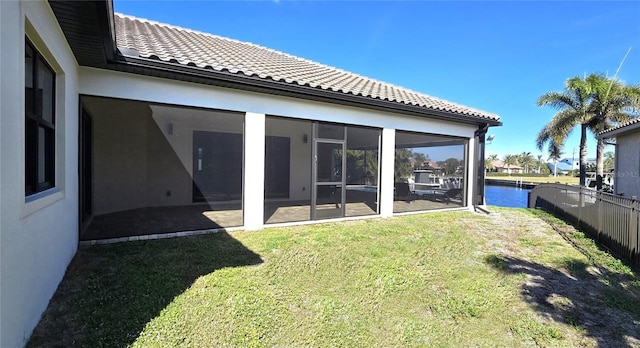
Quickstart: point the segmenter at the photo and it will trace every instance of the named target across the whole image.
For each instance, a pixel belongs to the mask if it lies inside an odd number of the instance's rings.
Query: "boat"
[[[612,193],[614,192],[613,187],[614,189],[614,182],[615,172],[607,172],[603,174],[602,187],[602,192]],[[587,172],[585,179],[585,187],[595,190],[597,186],[597,177],[595,172]]]
[[[435,174],[434,172],[430,170],[419,169],[413,171],[413,177],[409,179],[410,188],[414,191],[419,190],[448,189],[459,189],[463,187],[463,177],[447,177]]]

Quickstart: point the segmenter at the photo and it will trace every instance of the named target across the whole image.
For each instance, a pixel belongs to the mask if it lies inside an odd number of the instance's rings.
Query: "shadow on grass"
[[[256,265],[263,262],[259,255],[250,250],[226,232],[221,232],[210,235],[98,246],[79,250],[70,265],[49,306],[29,342],[28,347],[53,346],[128,346],[134,342],[147,323],[153,319],[178,296],[190,287],[199,277],[224,268]]]
[[[489,255],[485,258],[485,262],[498,270],[507,274],[522,274],[527,276],[521,292],[522,297],[539,313],[544,317],[573,326],[586,335],[595,339],[599,347],[620,346],[637,346],[640,342],[640,328],[638,324],[640,317],[640,301],[636,293],[628,287],[638,287],[637,280],[631,277],[612,273],[601,269],[593,270],[585,262],[575,259],[567,259],[559,269],[563,271],[540,264],[508,256]]]

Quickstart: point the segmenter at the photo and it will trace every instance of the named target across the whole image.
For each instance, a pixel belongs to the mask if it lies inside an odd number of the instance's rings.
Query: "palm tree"
[[[491,160],[489,158],[485,158],[485,174],[489,172],[493,169],[493,165]]]
[[[485,167],[487,171],[487,172],[492,170],[495,169],[494,161],[497,161],[498,159],[498,155],[494,154],[489,156],[485,159]]]
[[[608,78],[601,74],[591,74],[583,79],[576,77],[566,80],[564,92],[549,92],[540,97],[538,101],[538,106],[551,106],[560,110],[538,135],[537,142],[538,149],[542,149],[545,143],[550,142],[562,144],[571,130],[579,124],[581,128],[580,149],[580,185],[584,187],[586,170],[586,131],[589,130],[596,135],[600,132],[608,129],[619,123],[627,121],[636,116],[640,110],[640,86],[626,85],[612,78]],[[598,139],[596,156],[597,188],[601,189],[603,169],[604,139]]]
[[[557,164],[563,154],[561,150],[562,146],[562,144],[559,145],[552,142],[549,147],[549,159],[554,161],[554,166],[554,177],[557,177]]]
[[[594,115],[589,125],[594,134],[607,130],[617,124],[628,121],[637,116],[640,109],[640,86],[626,85],[613,78],[608,78],[601,74],[591,74],[586,79],[592,90],[592,101],[590,105],[590,111]],[[600,138],[597,141],[596,164],[596,179],[598,191],[602,188],[602,183],[604,164],[604,148],[605,144],[604,139]]]
[[[613,152],[608,152],[604,153],[603,167],[608,170],[614,169],[615,163],[615,157]]]
[[[532,164],[533,160],[533,155],[532,157],[531,152],[522,152],[517,158],[519,165],[525,167],[525,173],[528,173],[529,165]]]
[[[539,154],[541,155],[537,155],[537,163],[538,167],[537,172],[539,174],[541,174],[541,167],[543,162],[542,161],[543,155]]]
[[[459,160],[455,158],[449,158],[444,161],[439,161],[437,162],[441,167],[446,175],[454,174],[459,171],[458,170],[460,166],[460,160]]]
[[[504,156],[503,161],[503,166],[507,168],[507,172],[509,176],[511,174],[511,170],[510,166],[512,165],[516,165],[518,164],[518,160],[517,155],[514,155],[508,154]]]
[[[400,148],[395,150],[395,157],[394,174],[395,182],[408,182],[408,179],[412,176],[413,172],[413,168],[411,162],[413,152],[409,149]]]
[[[414,164],[414,168],[417,169],[421,169],[424,163],[425,162],[429,159],[426,155],[420,152],[413,152],[412,157]]]
[[[552,119],[539,133],[536,140],[537,149],[542,150],[545,144],[549,142],[549,147],[550,153],[553,147],[561,148],[572,129],[579,125],[581,133],[580,140],[580,185],[585,186],[587,155],[587,130],[592,117],[589,109],[590,105],[591,88],[585,79],[578,77],[569,78],[565,83],[565,91],[561,92],[549,92],[542,95],[537,102],[537,106],[551,106],[559,111]]]

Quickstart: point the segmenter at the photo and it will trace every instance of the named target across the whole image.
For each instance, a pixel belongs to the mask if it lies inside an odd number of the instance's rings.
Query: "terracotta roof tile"
[[[598,133],[598,135],[603,135],[620,129],[629,126],[639,123],[640,123],[640,117],[636,117],[626,122],[621,123],[614,127]]]
[[[115,14],[115,23],[117,47],[122,50],[135,50],[140,57],[235,74],[239,74],[304,86],[389,101],[483,119],[500,120],[497,115],[457,104],[376,80],[260,46],[214,35],[121,14]]]

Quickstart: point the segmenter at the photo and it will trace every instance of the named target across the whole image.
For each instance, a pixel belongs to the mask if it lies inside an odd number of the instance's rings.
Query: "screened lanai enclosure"
[[[197,109],[117,99],[90,97],[81,98],[83,108],[81,122],[81,197],[81,209],[83,224],[81,239],[95,239],[241,226],[243,222],[242,195],[244,114],[225,111]]]
[[[397,131],[395,139],[395,151],[394,184],[395,188],[394,213],[399,213],[461,207],[466,205],[464,198],[466,194],[466,183],[467,139],[448,136],[401,131]]]
[[[80,133],[80,206],[82,222],[81,240],[91,240],[130,236],[231,228],[244,226],[244,182],[264,179],[264,224],[274,224],[380,214],[380,181],[381,165],[394,165],[394,213],[398,213],[464,206],[466,139],[426,134],[397,131],[395,163],[381,163],[382,129],[267,115],[265,120],[264,153],[264,166],[245,161],[245,113],[88,96],[83,96]],[[429,161],[429,156],[446,157],[443,161]]]
[[[347,125],[297,120],[279,117],[266,117],[265,179],[265,224],[378,214],[379,151],[381,140],[381,129]]]

